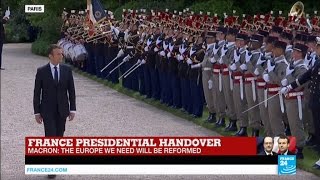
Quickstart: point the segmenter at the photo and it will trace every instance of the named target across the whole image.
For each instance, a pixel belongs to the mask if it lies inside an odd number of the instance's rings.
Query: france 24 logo
[[[295,175],[296,173],[296,155],[278,155],[278,175]]]
[[[25,13],[44,13],[44,5],[25,5]]]

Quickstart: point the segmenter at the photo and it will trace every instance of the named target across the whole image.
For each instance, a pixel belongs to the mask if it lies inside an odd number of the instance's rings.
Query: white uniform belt
[[[257,82],[257,86],[265,86],[266,84],[266,82]]]
[[[223,72],[228,72],[230,70],[227,68],[223,68]]]
[[[203,70],[206,71],[211,71],[213,69],[209,67],[204,67]]]
[[[271,92],[277,92],[282,88],[278,87],[274,87],[276,88],[268,88],[268,91]]]
[[[220,69],[213,69],[213,72],[218,73],[220,72]]]
[[[242,79],[242,76],[235,76],[234,78],[235,80],[239,80]]]
[[[303,94],[303,92],[301,91],[299,92],[294,92],[288,93],[288,97],[293,97],[302,96]]]
[[[244,79],[246,80],[244,81],[251,81],[256,80],[256,77],[249,77]]]
[[[133,49],[135,47],[133,46],[128,46],[125,48],[129,49]]]

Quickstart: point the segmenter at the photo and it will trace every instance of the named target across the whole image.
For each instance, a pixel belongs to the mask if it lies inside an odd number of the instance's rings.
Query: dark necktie
[[[55,69],[54,74],[54,80],[57,85],[58,83],[58,73],[57,66],[55,66],[54,69]]]

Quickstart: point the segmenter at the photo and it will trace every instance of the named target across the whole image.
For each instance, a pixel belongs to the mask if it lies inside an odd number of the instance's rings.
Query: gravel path
[[[124,95],[77,74],[74,74],[76,88],[77,102],[77,112],[75,120],[67,123],[65,136],[220,136],[215,132],[201,127],[185,120]],[[7,180],[8,179],[46,179],[46,176],[24,175],[24,138],[27,136],[44,136],[44,131],[43,125],[38,125],[34,120],[32,103],[34,80],[37,67],[41,66],[47,63],[47,59],[30,53],[31,44],[5,44],[3,54],[3,65],[7,69],[1,72],[1,179]],[[184,176],[180,175],[172,176],[82,176],[57,176],[57,179],[160,179],[232,179],[236,180],[241,179],[309,179],[318,179],[313,174],[302,171],[298,171],[297,176],[284,177],[270,176],[193,176]]]

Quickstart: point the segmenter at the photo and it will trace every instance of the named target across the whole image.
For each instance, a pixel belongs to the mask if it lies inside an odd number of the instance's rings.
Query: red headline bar
[[[150,155],[156,156],[197,155],[256,155],[256,138],[244,137],[70,137],[58,138],[54,137],[50,138],[40,137],[25,137],[25,151],[26,155],[33,156],[42,155],[59,156],[64,155],[97,156],[101,155],[106,156],[127,156],[125,155],[134,156],[143,156]]]

